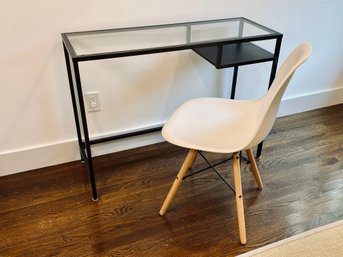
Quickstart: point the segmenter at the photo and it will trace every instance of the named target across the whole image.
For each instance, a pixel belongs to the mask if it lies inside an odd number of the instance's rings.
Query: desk
[[[200,55],[218,69],[234,67],[231,92],[231,99],[235,97],[238,67],[242,65],[271,61],[272,65],[269,84],[270,86],[275,76],[282,38],[282,34],[245,18],[244,17],[194,22],[116,29],[67,33],[62,33],[62,37],[75,120],[81,158],[86,165],[92,190],[92,200],[98,200],[91,149],[91,145],[132,136],[153,132],[161,130],[162,126],[152,127],[101,138],[92,139],[89,135],[86,117],[79,67],[79,62],[92,61],[103,59],[142,55],[184,50],[189,49]],[[265,40],[273,40],[275,47],[272,53],[255,44]],[[262,144],[259,144],[257,156],[261,155]]]

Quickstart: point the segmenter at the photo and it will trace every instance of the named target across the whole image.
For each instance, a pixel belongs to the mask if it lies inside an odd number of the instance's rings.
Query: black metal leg
[[[268,89],[269,89],[273,82],[276,75],[277,67],[280,51],[282,39],[282,35],[281,37],[277,38],[275,48],[274,55],[274,59],[272,63],[271,73],[269,83]]]
[[[78,115],[78,110],[76,98],[75,94],[73,78],[71,70],[71,64],[69,54],[64,44],[63,43],[65,57],[67,70],[69,84],[71,95],[74,116],[77,134],[78,141],[80,153],[83,148],[82,138],[81,134],[80,123]],[[81,160],[84,161],[83,155],[81,153]]]
[[[233,77],[232,81],[231,92],[230,99],[234,99],[235,98],[236,88],[237,81],[238,71],[238,66],[235,66],[233,72]]]
[[[261,156],[262,152],[263,144],[263,140],[260,144],[259,142],[256,153],[256,158],[259,158]]]
[[[282,37],[283,36],[281,36],[277,38],[275,48],[274,55],[274,59],[272,63],[272,65],[270,77],[268,88],[268,91],[271,86],[273,82],[276,75],[278,61],[281,47]],[[258,158],[261,156],[262,152],[263,144],[263,140],[258,146],[256,154],[256,158]]]
[[[78,101],[80,109],[79,111],[80,113],[82,123],[82,127],[84,135],[84,143],[81,145],[83,146],[85,150],[84,154],[84,158],[88,173],[89,179],[91,184],[92,192],[92,197],[93,201],[97,201],[98,199],[95,180],[93,163],[90,144],[88,128],[87,123],[85,110],[82,90],[79,70],[78,63],[79,62],[75,61],[73,63],[75,79],[77,92]],[[83,153],[83,148],[82,151]]]
[[[64,44],[63,44],[68,75],[70,89],[73,107],[75,121],[80,152],[81,159],[85,164],[87,169],[88,179],[90,180],[92,191],[92,200],[97,201],[98,199],[95,181],[94,171],[92,158],[90,146],[89,142],[89,138],[85,112],[83,102],[81,85],[79,71],[77,62],[71,63],[70,59],[69,54]],[[80,110],[83,131],[85,136],[85,142],[82,141],[81,126],[79,115]],[[72,68],[74,69],[75,79],[75,84],[74,83],[72,73]],[[74,85],[76,85],[77,96],[75,93]]]
[[[235,97],[237,81],[238,73],[238,66],[235,66],[233,72],[233,77],[232,82],[230,99],[234,99]],[[270,79],[270,83],[272,83],[273,80],[275,76],[276,69],[277,59],[275,60],[274,58],[273,65],[273,66]],[[261,142],[258,146],[256,157],[260,157],[262,152],[263,142]],[[270,85],[269,83],[268,90],[269,88],[271,84]]]
[[[90,151],[90,146],[88,146],[87,148],[86,146],[87,157],[85,160],[86,167],[88,172],[88,177],[91,184],[92,192],[92,200],[94,201],[98,201],[98,198],[96,186],[94,172],[93,162],[92,157]]]

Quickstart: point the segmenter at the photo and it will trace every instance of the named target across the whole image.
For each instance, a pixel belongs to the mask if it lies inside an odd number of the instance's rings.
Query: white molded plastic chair
[[[310,55],[312,48],[308,43],[303,43],[296,48],[287,58],[280,68],[268,92],[262,97],[256,100],[242,101],[210,97],[200,98],[190,100],[179,107],[172,115],[163,128],[162,133],[163,137],[169,142],[175,145],[190,149],[188,154],[165,200],[160,211],[160,216],[165,214],[187,170],[193,166],[197,155],[197,151],[204,151],[220,153],[233,153],[233,166],[237,213],[240,239],[241,244],[246,244],[246,233],[241,183],[240,162],[239,151],[246,150],[250,163],[258,188],[262,190],[263,186],[260,176],[251,148],[263,141],[270,131],[275,121],[281,98],[295,71]]]

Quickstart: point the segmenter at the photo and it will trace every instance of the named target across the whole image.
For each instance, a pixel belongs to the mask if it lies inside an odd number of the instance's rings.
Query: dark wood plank
[[[343,104],[277,119],[275,126],[265,142],[262,158],[258,162],[264,186],[262,191],[257,190],[254,179],[248,165],[242,160],[242,178],[248,242],[246,246],[240,245],[238,233],[234,195],[218,177],[210,170],[188,178],[182,184],[170,208],[164,217],[159,216],[158,212],[187,151],[166,143],[158,144],[95,158],[96,175],[100,198],[98,202],[91,202],[89,183],[86,178],[84,166],[79,162],[74,162],[12,175],[0,178],[0,256],[233,256],[343,218]],[[233,181],[231,161],[218,166],[219,171],[229,182]],[[208,158],[215,162],[228,157],[221,154],[207,154]],[[204,161],[198,159],[194,169],[206,167]]]

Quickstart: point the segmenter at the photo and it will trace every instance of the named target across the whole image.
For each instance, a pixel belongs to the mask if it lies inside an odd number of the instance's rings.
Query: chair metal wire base
[[[201,151],[198,151],[198,152],[200,155],[206,162],[209,166],[205,168],[190,174],[186,176],[184,176],[183,180],[187,179],[186,178],[202,172],[211,168],[231,190],[234,194],[235,192],[235,191],[230,185],[220,174],[216,169],[215,166],[217,166],[230,160],[233,158],[232,156],[229,158],[214,164],[211,163],[204,155]]]

